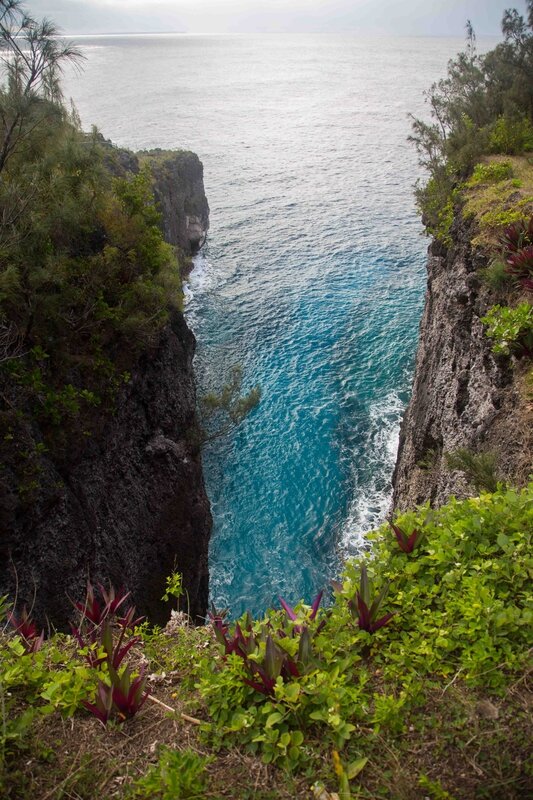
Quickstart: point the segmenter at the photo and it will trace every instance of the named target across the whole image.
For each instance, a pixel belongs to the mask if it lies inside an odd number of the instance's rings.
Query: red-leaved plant
[[[389,523],[395,535],[398,545],[403,552],[407,554],[412,553],[421,537],[421,533],[418,529],[413,530],[411,534],[408,535],[403,531],[394,523]]]
[[[120,673],[119,668],[131,649],[141,643],[141,638],[133,633],[136,626],[142,622],[143,617],[137,617],[134,606],[125,609],[124,605],[130,596],[129,592],[121,590],[117,593],[111,586],[108,592],[100,583],[99,587],[100,599],[96,597],[94,587],[88,582],[85,601],[73,603],[80,616],[77,626],[71,625],[72,633],[89,665],[93,668],[103,670],[109,682],[99,679],[95,703],[84,701],[84,706],[105,725],[113,714],[120,723],[138,712],[148,697],[149,692],[145,690],[146,681],[143,673],[132,679],[130,668],[126,665]]]
[[[309,670],[315,662],[312,652],[312,637],[308,626],[304,624],[292,625],[288,628],[281,628],[275,631],[270,621],[265,622],[257,634],[254,630],[251,616],[247,614],[242,627],[238,621],[232,632],[219,615],[212,614],[211,618],[216,638],[223,648],[225,655],[235,654],[242,658],[248,675],[242,680],[264,696],[273,696],[276,683],[280,676],[284,683],[299,677]],[[294,658],[278,643],[284,638],[298,639],[298,653]],[[322,592],[315,598],[308,618],[311,622],[315,620],[322,596]],[[285,601],[280,600],[290,622],[298,621],[298,615]],[[314,635],[323,627],[323,621],[317,628]]]
[[[530,245],[508,255],[506,262],[506,271],[515,277],[521,282],[530,280],[533,275],[533,245]]]
[[[523,248],[533,244],[533,215],[527,224],[525,221],[514,223],[506,227],[500,237],[500,242],[506,254],[519,251]]]
[[[31,618],[27,610],[27,606],[24,606],[19,618],[13,613],[8,614],[7,619],[10,624],[21,638],[22,644],[26,653],[34,653],[41,649],[44,641],[44,629],[39,635],[36,625]]]
[[[506,272],[516,278],[524,289],[528,291],[533,291],[533,215],[528,223],[524,222],[519,222],[507,227],[500,238],[500,243],[502,244],[506,263]]]
[[[99,679],[98,683],[95,702],[83,701],[84,707],[105,725],[114,714],[120,723],[134,716],[146,702],[149,692],[145,690],[146,681],[144,677],[144,670],[136,677],[132,679],[130,670],[127,665],[120,675],[111,668],[110,670],[111,686]]]
[[[366,565],[362,563],[361,567],[360,584],[355,594],[352,598],[347,598],[348,603],[348,607],[352,616],[357,622],[360,629],[372,634],[388,624],[394,615],[391,611],[378,619],[378,614],[383,603],[388,593],[389,587],[388,582],[384,585],[380,593],[373,598],[372,586],[368,576]],[[336,582],[332,582],[333,587],[336,592],[340,594],[343,589],[342,584]]]
[[[316,595],[313,601],[310,612],[308,617],[309,621],[315,621],[323,595],[323,590]],[[282,607],[285,611],[288,617],[292,622],[296,622],[298,619],[298,615],[294,609],[286,603],[284,599],[280,597],[279,599]],[[292,630],[296,633],[301,633],[303,629],[303,625],[295,625]],[[317,633],[321,630],[325,623],[324,619],[319,626],[316,632]]]
[[[208,618],[215,630],[219,629],[225,632],[227,632],[229,628],[227,621],[227,617],[229,612],[228,608],[221,609],[217,609],[212,603],[211,607],[208,611]]]

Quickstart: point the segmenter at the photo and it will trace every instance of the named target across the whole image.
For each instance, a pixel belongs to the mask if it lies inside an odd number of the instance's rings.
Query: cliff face
[[[161,602],[166,577],[175,569],[182,574],[190,616],[200,618],[206,614],[208,590],[207,552],[211,528],[211,515],[203,481],[201,459],[197,443],[195,384],[192,363],[196,342],[181,313],[175,311],[155,344],[138,361],[127,385],[120,392],[114,412],[103,415],[95,435],[83,442],[67,440],[64,458],[40,454],[38,487],[29,503],[19,496],[15,473],[0,482],[0,520],[3,529],[0,544],[0,593],[16,597],[18,608],[26,603],[38,620],[63,628],[72,613],[71,599],[83,599],[88,578],[131,590],[138,612],[160,624],[168,618],[169,608]],[[187,180],[166,199],[164,223],[184,237],[178,241],[185,248],[199,245],[183,217],[184,198],[195,192],[199,205],[207,216],[207,202],[203,193],[202,166],[196,157],[186,161],[190,166]],[[134,155],[130,161],[134,172],[137,165]]]
[[[154,194],[158,208],[162,216],[162,229],[165,240],[176,247],[186,256],[193,256],[205,243],[209,226],[209,209],[203,182],[203,164],[195,153],[188,151],[169,151],[157,149],[135,153],[125,149],[116,147],[102,137],[100,142],[107,151],[106,161],[108,170],[117,176],[123,176],[129,173],[137,173],[144,166],[148,166],[152,174]]]
[[[428,279],[424,313],[421,321],[412,397],[402,423],[398,456],[393,479],[393,508],[400,511],[428,500],[434,505],[443,504],[452,494],[458,497],[473,493],[461,473],[449,471],[444,454],[464,447],[474,452],[489,451],[497,455],[500,475],[515,482],[525,481],[530,470],[533,439],[520,384],[520,365],[509,358],[494,356],[480,320],[496,300],[480,279],[479,269],[485,265],[483,258],[472,249],[473,225],[458,215],[452,231],[453,245],[448,251],[435,243],[429,248]]]
[[[204,245],[209,227],[209,209],[204,190],[203,179],[203,167],[197,155],[188,151],[170,152],[154,150],[143,154],[142,158],[149,164],[154,178],[154,194],[163,217],[163,233],[166,241],[180,248],[187,255],[193,255]]]

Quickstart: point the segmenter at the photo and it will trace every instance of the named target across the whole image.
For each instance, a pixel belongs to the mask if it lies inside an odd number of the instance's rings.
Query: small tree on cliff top
[[[510,121],[523,120],[533,123],[533,0],[527,0],[527,13],[525,17],[515,9],[506,9],[502,21],[503,42],[486,54],[480,55],[476,49],[476,40],[472,24],[469,20],[466,27],[467,38],[465,51],[449,62],[447,77],[432,85],[426,96],[430,108],[431,122],[413,118],[413,133],[411,139],[417,147],[421,162],[435,179],[442,180],[446,171],[466,175],[481,155],[491,150],[491,136],[494,126],[502,119]]]
[[[11,157],[18,151],[39,128],[62,112],[59,78],[64,66],[68,63],[78,63],[82,58],[80,51],[70,43],[62,41],[59,37],[59,30],[50,20],[37,21],[27,14],[20,0],[0,0],[0,68],[4,82],[0,92],[0,117],[2,124],[0,147],[0,176]]]

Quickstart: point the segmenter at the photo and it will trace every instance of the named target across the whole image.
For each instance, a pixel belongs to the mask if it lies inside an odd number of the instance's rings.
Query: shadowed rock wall
[[[84,441],[67,440],[63,457],[40,455],[38,488],[28,503],[17,492],[18,477],[7,464],[0,477],[0,595],[6,593],[17,600],[17,608],[26,603],[40,622],[64,628],[73,610],[69,599],[83,599],[87,578],[129,588],[139,612],[154,622],[165,622],[170,610],[161,600],[166,578],[175,567],[181,573],[191,615],[199,619],[206,613],[208,593],[207,553],[211,529],[211,516],[203,480],[201,458],[197,443],[195,383],[192,362],[196,342],[181,313],[176,310],[154,346],[140,358],[128,384],[121,391],[114,414],[103,415],[96,434]],[[164,212],[163,225],[168,240],[190,255],[202,244],[208,225],[208,207],[203,188],[203,167],[194,153],[157,153],[157,196]],[[116,175],[139,170],[139,161],[136,155],[110,146],[110,168]]]
[[[480,280],[479,269],[486,265],[482,257],[472,250],[473,227],[458,215],[453,230],[453,245],[448,251],[434,242],[429,251],[426,302],[421,323],[412,394],[401,428],[399,451],[393,479],[394,491],[393,508],[401,510],[429,500],[434,505],[443,504],[451,495],[464,496],[473,493],[462,473],[449,471],[444,454],[462,447],[476,452],[490,451],[498,455],[500,474],[515,483],[525,482],[531,469],[533,446],[531,416],[521,391],[522,365],[514,359],[494,355],[480,319],[497,300]]]

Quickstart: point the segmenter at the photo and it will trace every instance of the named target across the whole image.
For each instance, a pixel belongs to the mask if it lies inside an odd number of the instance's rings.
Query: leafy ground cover
[[[465,183],[462,193],[465,216],[475,218],[478,224],[479,231],[473,241],[473,246],[481,246],[490,251],[499,247],[499,237],[502,228],[528,218],[533,212],[533,156],[525,154],[520,156],[488,156],[477,164],[470,179]]]
[[[230,624],[223,612],[213,610],[205,628],[189,627],[185,615],[175,612],[165,630],[151,629],[145,622],[124,635],[127,601],[123,592],[112,596],[116,607],[107,614],[105,592],[93,595],[101,602],[94,621],[77,622],[73,636],[56,635],[32,648],[40,633],[19,628],[6,617],[0,645],[0,682],[2,791],[6,797],[77,798],[107,797],[168,798],[376,798],[527,798],[533,779],[527,760],[531,731],[531,668],[528,662],[533,613],[531,539],[533,528],[533,484],[520,491],[504,488],[434,510],[424,507],[404,515],[370,535],[372,548],[363,560],[351,561],[326,602],[318,595],[312,606],[282,604],[257,621],[247,617]],[[113,686],[114,658],[118,674],[126,667],[133,680],[144,674],[149,697],[129,713],[101,721],[89,708],[100,684]],[[89,645],[86,634],[103,620],[108,620]],[[82,623],[86,633],[81,643],[78,634]]]
[[[465,50],[449,63],[446,77],[433,84],[426,94],[430,120],[413,118],[411,140],[418,150],[420,163],[428,171],[428,181],[418,185],[415,194],[427,232],[447,250],[457,245],[454,226],[461,218],[472,223],[471,243],[476,257],[490,262],[483,276],[493,295],[493,306],[482,321],[493,344],[493,350],[497,355],[531,359],[533,339],[533,324],[530,317],[533,282],[533,247],[524,234],[533,216],[533,123],[531,95],[531,67],[533,63],[533,1],[527,0],[525,15],[510,7],[502,15],[503,41],[485,55],[477,52],[475,31],[470,21],[466,25],[467,36]]]

